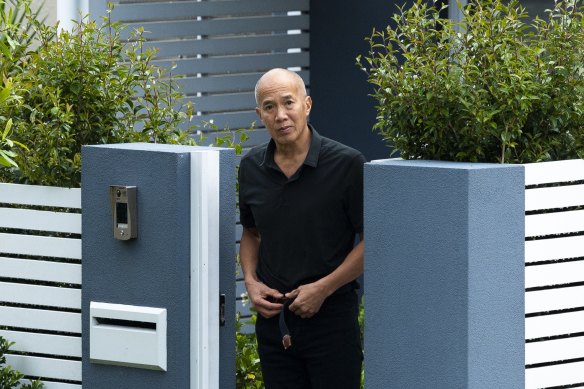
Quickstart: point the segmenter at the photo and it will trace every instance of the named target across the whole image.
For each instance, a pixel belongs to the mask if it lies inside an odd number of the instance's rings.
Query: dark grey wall
[[[365,383],[368,388],[392,387],[413,389],[490,388],[524,388],[524,175],[522,166],[511,165],[466,164],[449,162],[393,160],[365,164],[365,281],[367,286],[365,304]]]
[[[379,135],[372,130],[376,115],[374,99],[370,98],[371,88],[366,80],[366,74],[355,65],[357,55],[366,53],[370,46],[363,38],[370,36],[374,26],[378,29],[383,28],[390,22],[390,17],[396,10],[394,0],[345,1],[341,3],[333,0],[312,0],[310,4],[310,92],[314,103],[311,115],[311,122],[321,134],[344,143],[361,151],[368,160],[390,157],[390,150]]]
[[[191,172],[190,147],[146,144],[91,146],[83,148],[82,201],[83,215],[82,228],[83,272],[82,277],[83,385],[94,389],[129,388],[190,388],[190,273],[190,230]],[[89,362],[89,306],[91,301],[163,308],[167,308],[167,350],[168,370],[164,372],[117,366],[94,364]],[[234,368],[235,364],[234,282],[235,174],[233,150],[222,150],[220,156],[221,163],[220,254],[220,293],[226,294],[226,312],[227,326],[220,329],[220,388],[235,388]],[[108,193],[109,185],[137,185],[138,238],[130,241],[113,240],[111,214]]]

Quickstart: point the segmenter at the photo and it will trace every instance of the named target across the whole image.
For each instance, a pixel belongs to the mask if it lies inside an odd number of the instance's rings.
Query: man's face
[[[290,145],[296,142],[308,133],[307,120],[312,104],[310,97],[303,94],[300,87],[295,79],[284,73],[276,73],[266,78],[258,88],[258,106],[255,110],[266,127],[270,135],[277,145]]]

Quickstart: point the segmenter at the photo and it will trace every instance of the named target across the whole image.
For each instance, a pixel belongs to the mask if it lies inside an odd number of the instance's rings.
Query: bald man
[[[300,76],[286,69],[272,69],[263,75],[256,84],[256,112],[272,138],[269,142],[250,150],[241,162],[239,173],[239,205],[243,230],[240,246],[240,258],[249,298],[258,315],[256,330],[260,359],[266,388],[359,389],[362,355],[358,317],[357,278],[363,273],[363,164],[366,160],[360,152],[320,135],[308,122],[312,101]]]

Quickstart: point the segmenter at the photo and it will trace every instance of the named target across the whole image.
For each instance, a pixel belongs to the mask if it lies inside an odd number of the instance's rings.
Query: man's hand
[[[309,318],[315,315],[320,309],[324,301],[329,295],[326,290],[316,283],[309,284],[303,285],[285,295],[285,297],[294,300],[289,306],[290,311],[291,311],[302,318]]]
[[[248,295],[253,307],[257,312],[257,313],[266,318],[270,318],[279,314],[284,304],[274,301],[279,301],[285,296],[277,290],[275,290],[258,281],[253,281],[247,282],[246,280],[246,287]]]

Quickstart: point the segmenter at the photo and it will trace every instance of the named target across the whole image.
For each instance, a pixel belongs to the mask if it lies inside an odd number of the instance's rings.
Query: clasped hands
[[[292,300],[288,307],[289,310],[302,318],[309,318],[315,315],[320,309],[327,295],[324,289],[319,286],[316,282],[300,286],[288,293],[284,294],[277,290],[273,289],[258,281],[246,282],[246,288],[253,307],[259,314],[266,318],[270,318],[279,314],[283,307],[286,300]]]

